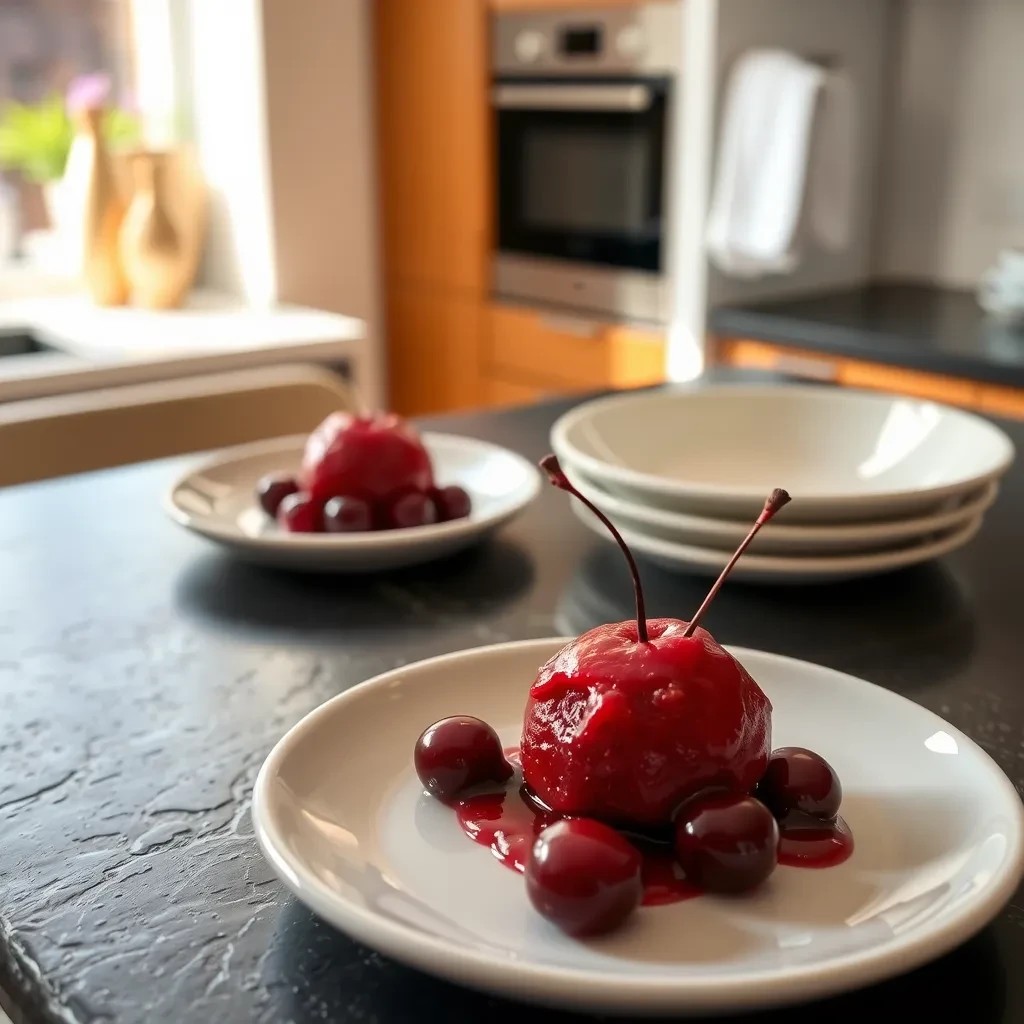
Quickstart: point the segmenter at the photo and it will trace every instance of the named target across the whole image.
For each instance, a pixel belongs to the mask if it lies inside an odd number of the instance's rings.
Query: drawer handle
[[[551,330],[570,334],[583,338],[595,338],[604,325],[594,321],[583,318],[563,315],[543,315],[539,317],[541,324]]]

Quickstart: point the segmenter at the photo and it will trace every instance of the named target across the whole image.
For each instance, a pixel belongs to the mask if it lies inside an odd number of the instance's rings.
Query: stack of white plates
[[[736,578],[798,582],[838,580],[910,566],[950,552],[973,539],[1015,453],[1009,437],[990,422],[960,410],[920,400],[844,389],[803,386],[722,386],[634,393],[590,402],[569,411],[552,428],[552,445],[570,479],[613,520],[634,552],[673,569],[716,576],[747,532],[773,487],[786,488],[794,499],[760,533],[736,569]],[[606,538],[608,532],[582,505],[573,505],[584,524]]]

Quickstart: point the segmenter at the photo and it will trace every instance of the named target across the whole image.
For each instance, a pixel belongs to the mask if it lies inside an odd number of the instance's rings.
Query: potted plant
[[[98,73],[80,76],[73,81],[64,97],[54,94],[34,104],[10,102],[0,112],[0,167],[18,172],[28,181],[36,183],[42,187],[51,224],[60,233],[77,218],[79,211],[70,208],[61,186],[75,132],[73,118],[77,111],[107,106],[111,85],[109,76]],[[114,107],[104,110],[103,133],[106,141],[113,146],[131,143],[138,138],[139,125],[136,116],[127,110]]]

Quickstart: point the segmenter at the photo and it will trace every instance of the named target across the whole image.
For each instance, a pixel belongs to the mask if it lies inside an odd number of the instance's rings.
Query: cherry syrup
[[[475,842],[490,849],[496,859],[510,869],[523,873],[534,842],[539,833],[562,816],[546,807],[531,794],[522,777],[519,751],[513,747],[505,753],[516,772],[505,788],[472,794],[454,799],[451,803],[463,832]],[[833,867],[849,858],[854,848],[852,832],[840,816],[832,824],[794,813],[780,823],[779,865],[809,868]],[[687,881],[675,859],[669,837],[665,839],[629,832],[627,836],[640,852],[643,859],[642,874],[644,889],[642,906],[666,905],[699,896],[703,891]]]

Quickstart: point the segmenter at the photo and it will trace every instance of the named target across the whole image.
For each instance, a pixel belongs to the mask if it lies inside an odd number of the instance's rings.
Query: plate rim
[[[530,470],[523,498],[507,509],[428,526],[353,534],[314,533],[310,534],[251,535],[201,519],[181,508],[174,500],[175,493],[193,477],[207,471],[230,465],[247,457],[304,447],[308,434],[284,435],[220,449],[188,467],[173,480],[163,493],[161,504],[166,514],[176,523],[189,531],[223,544],[263,552],[312,552],[319,551],[362,553],[391,550],[397,547],[419,547],[421,542],[429,542],[487,530],[501,523],[533,502],[541,490],[542,482],[539,470],[525,457],[507,447],[471,436],[433,431],[422,431],[421,439],[500,451]]]
[[[656,396],[667,398],[711,397],[724,393],[762,397],[768,394],[816,395],[838,401],[901,401],[939,409],[957,419],[979,425],[994,438],[1003,451],[991,469],[949,484],[925,488],[902,488],[861,495],[826,493],[799,496],[802,507],[827,509],[863,507],[878,504],[939,500],[962,491],[972,489],[1002,477],[1015,459],[1016,447],[1005,431],[984,417],[948,404],[887,392],[845,387],[825,387],[806,384],[719,384],[695,388],[686,386],[614,395],[584,401],[561,415],[550,428],[550,441],[557,455],[584,468],[599,480],[609,480],[638,491],[680,499],[700,499],[761,504],[764,494],[736,486],[689,484],[603,461],[580,451],[567,437],[568,430],[594,410],[647,401]]]
[[[311,876],[300,881],[301,866],[293,863],[284,844],[276,843],[266,807],[273,774],[290,749],[322,717],[369,688],[382,687],[412,669],[432,668],[458,660],[536,649],[544,660],[573,638],[564,636],[504,642],[426,658],[376,675],[323,702],[300,719],[277,742],[259,770],[253,790],[251,813],[258,845],[274,871],[299,900],[332,925],[371,948],[415,968],[476,989],[558,1006],[592,1007],[598,997],[606,1010],[660,1014],[723,1012],[796,1003],[845,992],[910,971],[957,947],[986,926],[1011,898],[1024,874],[1024,805],[1013,784],[992,757],[978,743],[928,708],[868,680],[802,659],[734,645],[725,646],[739,661],[751,654],[786,665],[810,666],[879,692],[883,699],[905,704],[930,717],[989,768],[1013,824],[1004,865],[983,897],[967,904],[937,929],[894,937],[891,941],[837,958],[829,967],[818,964],[797,965],[766,978],[763,973],[717,978],[624,978],[575,968],[503,960],[437,936],[428,936],[404,923],[390,920],[355,904]],[[576,986],[587,992],[586,1000],[569,994]]]
[[[738,568],[749,575],[756,573],[765,577],[797,573],[882,572],[906,567],[948,554],[970,542],[979,532],[984,520],[984,512],[979,512],[964,524],[925,544],[910,544],[886,550],[857,552],[824,556],[746,553]],[[731,555],[730,551],[680,543],[644,534],[627,527],[616,526],[628,546],[649,558],[662,558],[676,563],[714,569],[724,567]],[[590,523],[589,514],[574,504],[573,511],[579,521],[599,537],[604,536],[598,519]],[[695,557],[680,552],[698,552]],[[706,555],[715,559],[701,560]]]
[[[851,540],[865,537],[883,542],[893,536],[884,531],[896,527],[902,528],[895,538],[907,540],[939,531],[987,512],[999,497],[1000,489],[998,480],[990,480],[975,489],[973,499],[955,508],[942,512],[849,523],[788,523],[775,520],[766,527],[777,539],[808,542]],[[563,462],[563,470],[577,486],[589,485],[588,497],[608,514],[634,517],[637,521],[670,529],[689,529],[716,532],[725,539],[740,541],[749,529],[749,522],[672,510],[657,506],[647,505],[604,490],[598,482],[590,480],[567,458]]]

